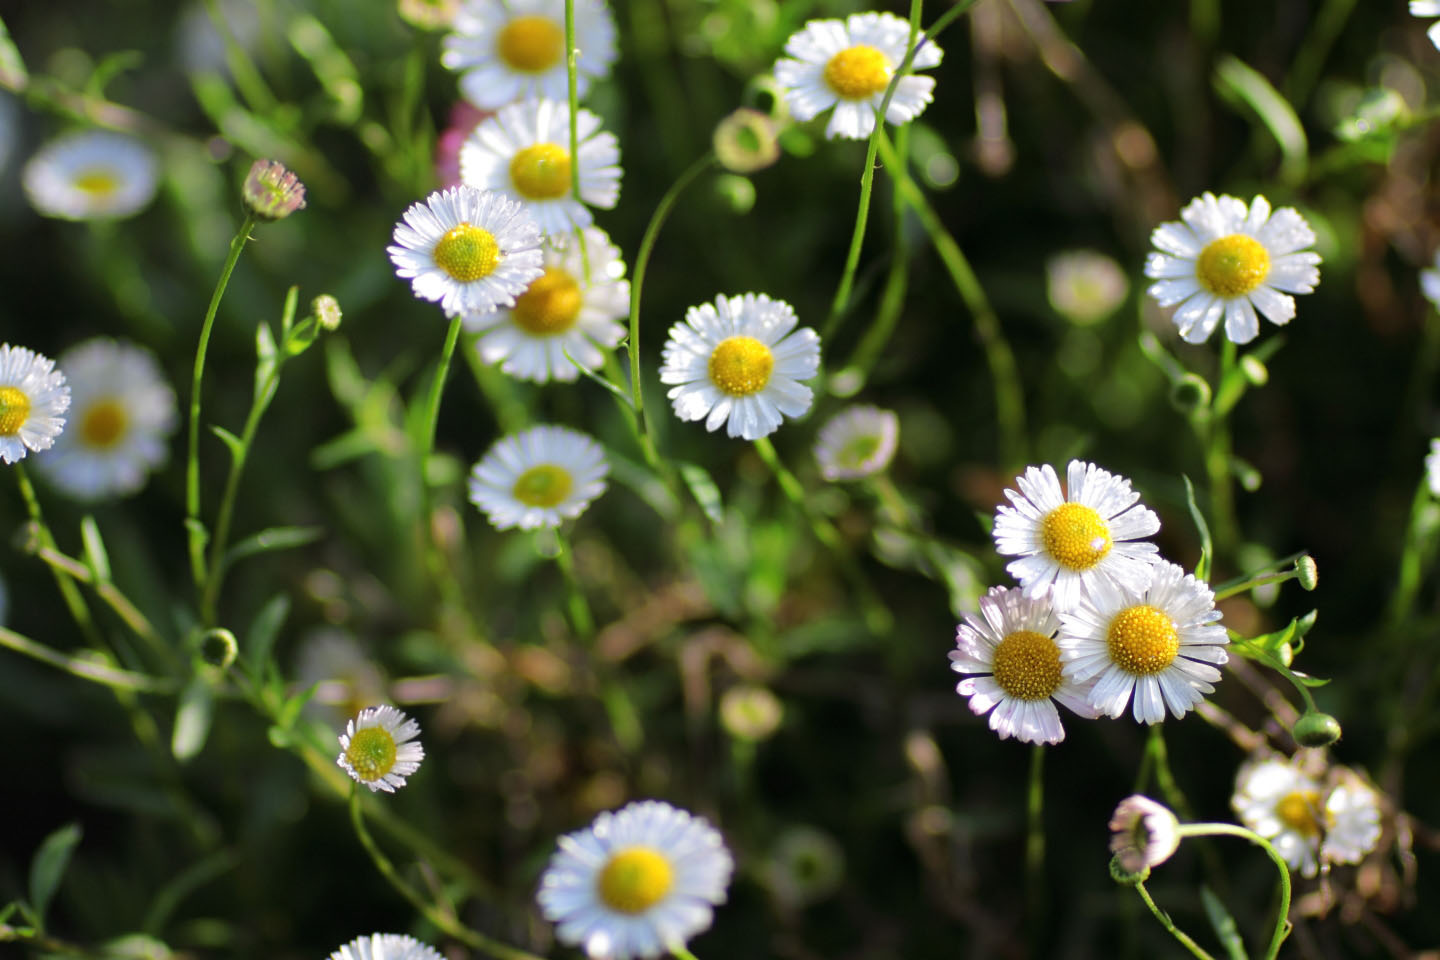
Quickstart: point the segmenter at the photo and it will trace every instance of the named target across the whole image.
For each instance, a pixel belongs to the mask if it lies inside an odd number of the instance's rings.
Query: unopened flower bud
[[[1315,590],[1318,584],[1318,568],[1313,558],[1308,554],[1296,559],[1295,566],[1296,577],[1302,588],[1309,592]]]
[[[258,218],[269,221],[282,219],[305,207],[305,187],[295,174],[277,160],[257,160],[252,166],[245,181],[242,193],[245,203]]]
[[[1342,734],[1341,726],[1333,716],[1315,711],[1308,711],[1298,719],[1293,729],[1293,735],[1297,743],[1302,746],[1315,748],[1327,746],[1339,740]]]
[[[778,728],[783,718],[783,706],[777,697],[768,689],[760,686],[738,685],[727,690],[720,699],[720,715],[726,730],[738,739],[756,742],[768,739]]]
[[[327,331],[333,332],[339,328],[342,318],[341,308],[336,298],[328,294],[323,294],[312,300],[311,312],[319,326]]]
[[[1179,822],[1170,809],[1142,795],[1131,795],[1118,804],[1108,824],[1112,832],[1110,847],[1115,856],[1114,860],[1127,875],[1140,875],[1139,880],[1144,880],[1143,871],[1166,861],[1179,846]],[[1112,865],[1112,877],[1116,873]]]
[[[752,173],[771,166],[779,159],[780,149],[775,123],[767,114],[750,108],[739,108],[723,119],[714,130],[713,143],[717,158],[724,167],[735,173]]]

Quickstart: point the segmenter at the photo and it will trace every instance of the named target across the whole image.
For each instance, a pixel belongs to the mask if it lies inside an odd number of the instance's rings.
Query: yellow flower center
[[[1047,698],[1060,686],[1062,675],[1058,647],[1052,638],[1034,631],[1022,630],[1008,634],[995,649],[992,670],[996,682],[1009,696],[1028,701],[1035,701]]]
[[[747,336],[733,336],[720,342],[713,351],[708,362],[708,375],[713,384],[729,396],[747,396],[763,390],[768,383],[774,366],[774,356],[770,349],[757,339]]]
[[[455,280],[464,283],[476,281],[492,273],[500,261],[500,251],[494,235],[487,230],[468,223],[461,223],[448,231],[436,245],[432,256],[436,264]]]
[[[92,169],[81,172],[73,181],[73,186],[77,189],[94,197],[99,198],[107,197],[118,189],[121,181],[110,171],[106,169]]]
[[[28,419],[31,407],[29,396],[14,386],[0,386],[0,436],[15,436]]]
[[[1236,297],[1250,292],[1260,285],[1269,274],[1271,265],[1269,253],[1263,245],[1252,237],[1242,234],[1233,234],[1211,241],[1198,256],[1196,267],[1196,277],[1200,284],[1212,293],[1225,297]]]
[[[525,198],[531,200],[543,200],[554,199],[567,195],[571,184],[571,160],[567,150],[556,143],[538,143],[517,151],[510,164],[511,180],[516,190]]]
[[[1048,513],[1042,520],[1041,533],[1046,552],[1060,565],[1071,570],[1087,570],[1096,566],[1111,550],[1113,545],[1108,526],[1094,509],[1077,503],[1066,502]]]
[[[569,272],[561,268],[550,267],[532,283],[511,308],[515,323],[525,331],[537,337],[550,336],[565,332],[575,325],[583,300],[579,285]]]
[[[91,403],[80,419],[79,430],[82,443],[88,447],[104,449],[113,446],[124,436],[128,423],[125,407],[114,398],[105,398]]]
[[[573,479],[570,473],[562,467],[549,464],[541,464],[527,470],[519,476],[515,482],[512,493],[516,499],[528,506],[545,508],[554,507],[566,499],[573,486]]]
[[[345,753],[346,759],[359,777],[365,781],[379,780],[394,767],[397,752],[395,740],[388,730],[381,727],[369,727],[357,731],[353,736]]]
[[[832,56],[824,68],[823,75],[825,82],[836,95],[847,100],[865,100],[885,90],[890,80],[890,66],[884,54],[875,47],[862,44],[847,48]]]
[[[599,897],[610,908],[618,912],[632,915],[643,913],[664,898],[673,885],[673,871],[667,859],[655,849],[637,846],[624,849],[612,855],[599,874],[597,884]]]
[[[1107,643],[1110,660],[1130,674],[1140,676],[1156,675],[1167,668],[1179,653],[1179,636],[1175,623],[1165,612],[1151,605],[1143,604],[1124,609],[1112,619],[1107,632]]]
[[[1322,831],[1321,823],[1317,815],[1320,808],[1319,796],[1315,791],[1299,790],[1287,794],[1276,803],[1275,814],[1282,823],[1291,830],[1308,837],[1318,837]]]
[[[536,15],[515,17],[499,32],[496,48],[498,55],[514,71],[530,73],[541,73],[556,65],[562,58],[564,50],[564,30],[550,18]]]

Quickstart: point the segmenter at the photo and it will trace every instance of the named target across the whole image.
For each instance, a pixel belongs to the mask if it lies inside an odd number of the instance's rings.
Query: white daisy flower
[[[1381,835],[1381,801],[1379,793],[1354,772],[1346,768],[1338,767],[1331,772],[1332,787],[1324,802],[1325,834],[1321,849],[1321,857],[1325,862],[1356,864],[1375,849]]]
[[[1440,251],[1437,251],[1432,268],[1420,271],[1419,275],[1422,292],[1426,298],[1436,309],[1440,311]],[[1435,1],[1440,7],[1440,0]],[[1436,26],[1440,26],[1439,21]]]
[[[67,372],[72,395],[69,411],[70,429],[57,439],[52,453],[38,461],[37,467],[51,484],[73,498],[89,501],[127,496],[142,489],[150,472],[164,464],[168,455],[167,438],[177,427],[176,397],[153,354],[139,346],[98,337],[73,347],[59,358],[59,366]]]
[[[1157,514],[1138,503],[1139,495],[1131,489],[1130,481],[1086,462],[1072,459],[1067,468],[1067,493],[1062,491],[1055,470],[1049,465],[1031,466],[1015,481],[1020,491],[1004,490],[1012,505],[999,505],[992,530],[999,554],[1020,557],[1005,568],[1035,598],[1050,588],[1056,608],[1063,611],[1075,607],[1083,591],[1104,580],[1137,592],[1142,591],[1149,580],[1152,565],[1158,560],[1158,547],[1140,539],[1157,533],[1160,526]]]
[[[1430,451],[1425,458],[1425,465],[1427,473],[1427,484],[1432,495],[1440,498],[1440,438],[1431,439]]]
[[[71,403],[71,390],[63,373],[56,369],[54,361],[23,347],[14,347],[7,343],[0,346],[0,458],[7,464],[25,458],[27,450],[37,452],[49,449],[64,428],[67,419],[61,416]]]
[[[617,812],[602,813],[589,828],[562,836],[541,880],[537,900],[546,918],[556,923],[559,940],[582,947],[589,957],[616,960],[657,957],[674,946],[681,945],[711,925],[714,906],[724,902],[734,863],[719,833],[705,820],[656,800],[629,804]]]
[[[73,220],[121,218],[133,215],[148,205],[155,194],[158,180],[158,163],[152,150],[137,139],[112,131],[93,129],[66,134],[47,143],[25,165],[22,175],[23,186],[33,207],[44,216]]]
[[[459,10],[452,24],[454,32],[445,37],[441,62],[447,68],[462,72],[459,84],[462,94],[479,108],[491,110],[525,99],[569,100],[565,50],[565,0],[469,0]],[[604,79],[616,55],[614,22],[608,7],[597,0],[576,0],[575,10],[576,81],[578,97],[584,98],[593,80]]]
[[[420,733],[419,724],[394,706],[382,705],[362,709],[356,717],[347,722],[346,732],[338,738],[342,749],[336,761],[353,779],[375,791],[393,792],[406,784],[406,778],[415,773],[424,757],[423,745],[416,739]]]
[[[798,319],[789,304],[762,294],[749,293],[734,297],[718,296],[715,301],[690,308],[683,322],[673,325],[662,353],[661,383],[676,384],[668,393],[676,416],[685,421],[704,420],[708,432],[727,422],[727,435],[755,441],[779,428],[784,416],[801,417],[811,407],[813,392],[798,381],[815,377],[820,363],[819,336],[810,328],[794,329]]]
[[[811,21],[786,41],[785,51],[789,57],[778,59],[773,70],[790,112],[798,121],[808,121],[834,106],[834,111],[825,131],[827,138],[867,139],[873,131],[876,114],[895,70],[905,58],[910,38],[910,23],[892,14],[871,12],[850,15],[846,20],[828,19]],[[920,115],[932,99],[935,82],[931,77],[908,75],[899,80],[884,119],[891,124],[905,124]],[[943,51],[931,40],[918,46],[911,68],[926,69],[940,64]]]
[[[1108,825],[1112,833],[1110,848],[1124,870],[1132,874],[1139,874],[1169,859],[1180,844],[1180,825],[1174,813],[1162,804],[1142,795],[1131,795],[1118,804]]]
[[[469,498],[498,530],[558,527],[564,519],[575,519],[605,490],[608,467],[602,447],[588,435],[562,426],[541,425],[499,441],[474,465],[469,482]]]
[[[1013,736],[1022,742],[1053,744],[1062,741],[1065,735],[1054,700],[1086,719],[1098,716],[1087,700],[1088,685],[1078,685],[1062,663],[1055,637],[1061,623],[1048,598],[1029,599],[1018,589],[995,587],[979,600],[980,616],[966,613],[956,633],[957,649],[950,652],[951,668],[961,674],[983,674],[966,678],[957,685],[958,694],[968,697],[971,710],[979,716],[991,710],[989,725],[1003,739]]]
[[[480,124],[462,146],[460,154],[461,181],[477,188],[500,192],[524,204],[546,235],[554,237],[590,225],[594,220],[588,206],[611,210],[618,200],[621,174],[619,145],[614,134],[602,130],[599,116],[581,108],[577,122],[580,198],[573,197],[568,106],[562,102],[546,99],[511,104]]]
[[[1409,11],[1414,17],[1440,17],[1440,0],[1410,0]],[[1427,34],[1433,45],[1440,49],[1440,20],[1428,27]]]
[[[405,935],[376,933],[372,935],[360,937],[340,947],[330,955],[330,960],[444,960],[443,956],[431,947]]]
[[[583,250],[573,239],[563,247],[547,246],[544,253],[544,273],[530,284],[511,308],[467,318],[470,330],[483,331],[476,348],[486,364],[501,362],[502,372],[519,379],[543,383],[552,378],[570,383],[580,376],[576,363],[591,371],[604,364],[604,350],[613,349],[627,334],[625,326],[618,320],[628,316],[630,289],[620,251],[600,229],[585,228]]]
[[[1318,869],[1318,855],[1323,834],[1325,813],[1321,784],[1302,770],[1297,764],[1271,757],[1243,764],[1237,775],[1235,792],[1230,803],[1246,827],[1268,840],[1287,863],[1307,877],[1315,876]]]
[[[1139,591],[1107,579],[1095,579],[1074,611],[1060,613],[1061,627],[1058,642],[1067,669],[1078,684],[1096,678],[1087,699],[1099,712],[1118,719],[1133,696],[1133,714],[1137,722],[1152,724],[1164,719],[1167,707],[1174,716],[1181,717],[1214,690],[1211,684],[1221,678],[1216,666],[1229,660],[1225,647],[1229,640],[1209,587],[1173,563],[1159,562],[1147,589]]]
[[[814,453],[822,474],[829,481],[862,479],[880,473],[888,467],[897,449],[899,429],[898,417],[894,412],[869,405],[856,405],[848,408],[829,420],[818,435]]]
[[[1238,344],[1248,343],[1260,332],[1256,309],[1277,326],[1287,324],[1295,315],[1295,301],[1288,293],[1311,293],[1319,280],[1320,255],[1307,249],[1315,243],[1316,236],[1295,208],[1286,207],[1272,212],[1267,199],[1258,195],[1247,209],[1245,202],[1225,194],[1218,198],[1208,192],[1192,201],[1181,213],[1183,222],[1167,222],[1154,229],[1150,240],[1161,252],[1152,252],[1146,260],[1145,275],[1158,280],[1147,291],[1163,307],[1180,304],[1172,319],[1187,342],[1204,343],[1224,318],[1226,337]]]
[[[463,185],[436,192],[407,209],[392,234],[396,245],[386,248],[400,278],[411,279],[416,297],[438,302],[447,315],[484,313],[512,303],[543,272],[540,230],[522,206],[497,193],[478,190]]]

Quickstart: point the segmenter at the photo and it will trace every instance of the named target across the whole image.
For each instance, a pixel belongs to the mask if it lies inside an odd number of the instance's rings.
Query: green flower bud
[[[1342,734],[1341,726],[1333,716],[1309,710],[1296,723],[1292,732],[1297,743],[1306,747],[1325,747],[1339,740]]]
[[[1302,588],[1309,592],[1315,590],[1318,584],[1318,571],[1316,563],[1312,557],[1307,554],[1302,556],[1296,560],[1295,565],[1296,576]]]
[[[780,150],[776,125],[767,114],[748,108],[739,108],[722,120],[714,130],[713,145],[718,159],[723,166],[734,173],[748,174],[767,168],[779,160]]]
[[[1209,408],[1213,394],[1209,385],[1202,377],[1186,373],[1171,386],[1170,401],[1173,407],[1180,412],[1188,415]]]
[[[338,329],[341,323],[342,315],[341,309],[336,298],[328,294],[323,294],[312,300],[311,312],[319,326],[325,330],[332,332]]]

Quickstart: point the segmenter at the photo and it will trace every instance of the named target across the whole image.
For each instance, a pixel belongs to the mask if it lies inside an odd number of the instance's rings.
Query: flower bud
[[[1179,846],[1179,822],[1170,809],[1142,795],[1131,795],[1118,804],[1108,824],[1112,832],[1110,847],[1115,856],[1112,865],[1112,876],[1116,876],[1117,882],[1125,882],[1115,873],[1114,864],[1118,864],[1125,875],[1139,875],[1137,882],[1142,881],[1149,868],[1165,862]]]
[[[718,159],[723,166],[734,173],[748,174],[767,168],[779,160],[780,150],[775,122],[767,114],[750,108],[739,108],[723,119],[714,130],[713,145]]]
[[[1150,867],[1142,865],[1140,871],[1131,871],[1127,870],[1120,855],[1116,854],[1109,863],[1109,870],[1111,878],[1119,885],[1132,887],[1147,880],[1150,874]]]
[[[334,296],[327,294],[323,294],[312,300],[311,312],[319,326],[327,331],[333,332],[339,328],[342,318],[341,308]]]
[[[270,221],[282,219],[305,207],[305,188],[296,175],[277,160],[257,160],[252,166],[243,186],[242,195],[247,207],[260,219]]]
[[[1170,402],[1176,410],[1187,415],[1208,408],[1211,402],[1212,392],[1208,383],[1202,378],[1194,374],[1187,373],[1173,383],[1170,392]]]
[[[738,739],[756,742],[768,739],[778,728],[783,718],[783,706],[777,697],[768,689],[760,686],[738,685],[727,690],[720,698],[720,713],[723,725],[730,734]]]
[[[1333,716],[1315,711],[1307,711],[1296,723],[1292,732],[1296,742],[1302,746],[1315,748],[1327,746],[1339,740],[1342,734],[1341,726]]]
[[[1297,559],[1295,563],[1295,570],[1297,579],[1303,589],[1310,591],[1315,590],[1318,584],[1318,569],[1315,561],[1310,555],[1306,554]]]

